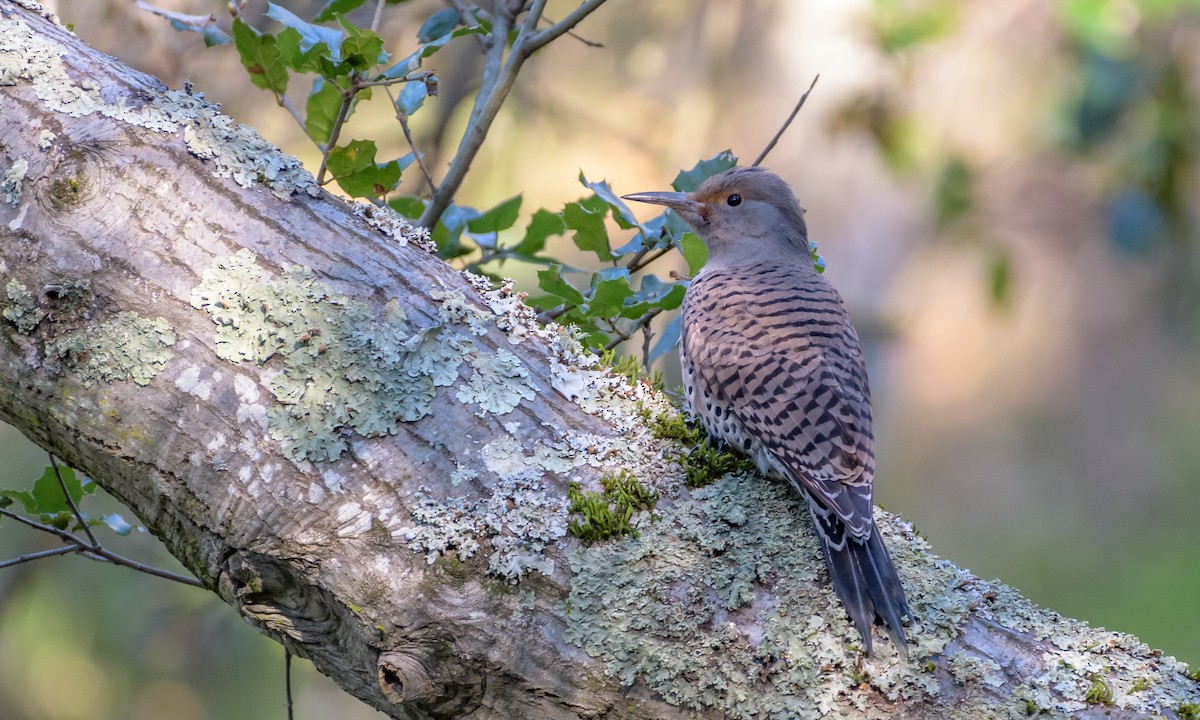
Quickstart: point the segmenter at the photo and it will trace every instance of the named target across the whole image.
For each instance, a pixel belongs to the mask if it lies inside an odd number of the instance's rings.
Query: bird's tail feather
[[[872,653],[871,626],[877,616],[886,623],[888,634],[902,655],[907,656],[906,642],[901,619],[906,616],[912,617],[901,585],[890,557],[877,529],[873,528],[870,537],[861,542],[841,533],[843,540],[839,549],[823,532],[818,532],[833,586],[864,641],[868,655]]]

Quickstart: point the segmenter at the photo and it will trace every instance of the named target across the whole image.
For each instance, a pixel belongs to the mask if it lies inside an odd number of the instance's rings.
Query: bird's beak
[[[621,199],[665,206],[675,211],[686,220],[690,222],[697,220],[701,217],[700,212],[703,205],[691,197],[688,193],[678,192],[641,192],[622,196]]]

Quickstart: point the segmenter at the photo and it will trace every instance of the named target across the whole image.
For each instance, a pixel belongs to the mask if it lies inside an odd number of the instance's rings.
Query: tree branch
[[[418,225],[432,229],[451,203],[484,141],[492,123],[508,95],[525,61],[536,51],[574,26],[602,4],[605,0],[588,0],[560,22],[544,31],[536,32],[536,27],[547,0],[534,0],[506,60],[503,53],[509,26],[507,12],[497,12],[494,21],[492,37],[500,39],[489,48],[480,87],[468,124],[456,153],[447,172],[418,221]]]
[[[319,668],[350,693],[392,717],[700,719],[933,717],[1179,717],[1200,695],[1185,666],[1129,637],[1063,618],[937,557],[905,521],[882,511],[875,516],[915,612],[907,663],[879,636],[877,657],[865,658],[827,580],[808,514],[785,484],[735,471],[693,490],[684,471],[706,453],[666,438],[662,425],[642,418],[676,417],[661,395],[607,374],[563,330],[538,327],[508,289],[486,292],[425,250],[420,235],[374,209],[353,208],[328,194],[291,160],[191,95],[168,93],[24,6],[1,2],[0,56],[8,69],[0,111],[0,168],[19,168],[0,207],[0,416],[127,504],[184,565],[252,624]],[[568,484],[599,494],[605,477],[631,477],[659,498],[628,535],[584,543],[569,533]],[[80,188],[66,200],[54,190],[64,177]],[[39,149],[45,127],[56,128],[52,148]]]

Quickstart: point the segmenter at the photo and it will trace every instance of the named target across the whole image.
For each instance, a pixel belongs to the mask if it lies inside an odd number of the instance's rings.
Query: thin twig
[[[481,24],[476,16],[472,7],[461,0],[450,0],[450,4],[458,11],[463,21],[471,27],[477,27]],[[488,43],[482,35],[476,34],[474,36],[479,44],[481,51],[486,54],[488,47]]]
[[[660,308],[655,308],[659,312],[649,311],[641,323],[641,328],[643,333],[642,360],[642,364],[644,369],[649,373],[650,367],[650,360],[651,344],[654,334],[650,321],[662,312]]]
[[[650,322],[656,317],[663,312],[662,308],[653,308],[644,314],[640,320],[627,331],[622,331],[610,322],[610,326],[616,337],[605,346],[605,350],[611,350],[621,343],[631,338],[639,330],[647,328]]]
[[[279,105],[285,108],[298,124],[303,131],[308,135],[308,130],[306,122],[290,98],[285,93],[276,97]]]
[[[482,145],[490,127],[511,89],[525,61],[537,50],[572,28],[606,0],[587,0],[563,20],[540,32],[535,30],[546,4],[546,0],[533,0],[507,58],[503,58],[504,41],[508,33],[510,17],[498,4],[494,20],[492,38],[496,41],[489,49],[480,87],[465,131],[447,172],[418,221],[418,225],[429,228],[434,226],[451,203],[473,161]]]
[[[370,28],[372,32],[377,32],[381,23],[383,11],[386,0],[378,0]]]
[[[285,688],[286,694],[287,716],[288,720],[293,720],[293,702],[291,676],[292,658],[292,654],[289,649],[285,647]]]
[[[87,536],[89,541],[92,546],[99,547],[100,543],[93,533],[82,513],[69,492],[59,466],[55,457],[52,453],[48,453],[50,463],[59,485],[68,504],[77,522]]]
[[[322,156],[316,180],[319,186],[326,184],[325,177],[329,155],[337,142],[343,125],[347,117],[357,91],[356,79],[352,75],[350,89],[343,93],[343,101],[331,130],[329,138],[322,150]]]
[[[572,31],[568,31],[566,34],[583,44],[589,47],[596,48],[602,48],[604,47],[603,43],[589,40]],[[555,21],[543,16],[542,21],[550,25],[554,25]]]
[[[26,554],[12,559],[0,562],[0,569],[43,558],[72,553],[78,551],[77,547],[67,546],[64,546],[48,550]]]
[[[776,144],[798,113],[804,104],[807,98],[815,86],[819,77],[819,73],[814,78],[808,89],[801,97],[789,116],[775,135],[753,163],[753,167],[759,166]]]
[[[66,542],[68,549],[56,554],[78,553],[97,561],[107,562],[187,585],[202,588],[206,587],[198,579],[155,568],[112,552],[97,544],[90,545],[80,538],[70,533],[25,517],[0,507],[0,516],[8,517],[30,527],[56,536]]]
[[[400,110],[389,88],[384,89],[393,107],[396,117],[400,124],[404,135],[417,164],[429,187],[431,193],[436,192],[436,187],[431,175],[423,160],[422,155],[415,146],[409,125],[407,115]]]
[[[604,4],[605,0],[586,0],[582,4],[561,21],[531,37],[528,49],[530,53],[534,52],[573,28],[586,17]]]

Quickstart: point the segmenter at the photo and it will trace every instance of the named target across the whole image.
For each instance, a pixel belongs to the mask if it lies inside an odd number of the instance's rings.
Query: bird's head
[[[709,247],[709,266],[736,266],[773,259],[785,262],[800,257],[809,258],[807,231],[802,209],[788,184],[776,175],[759,167],[736,167],[708,178],[693,192],[647,192],[624,195],[623,199],[666,206],[679,214]]]

